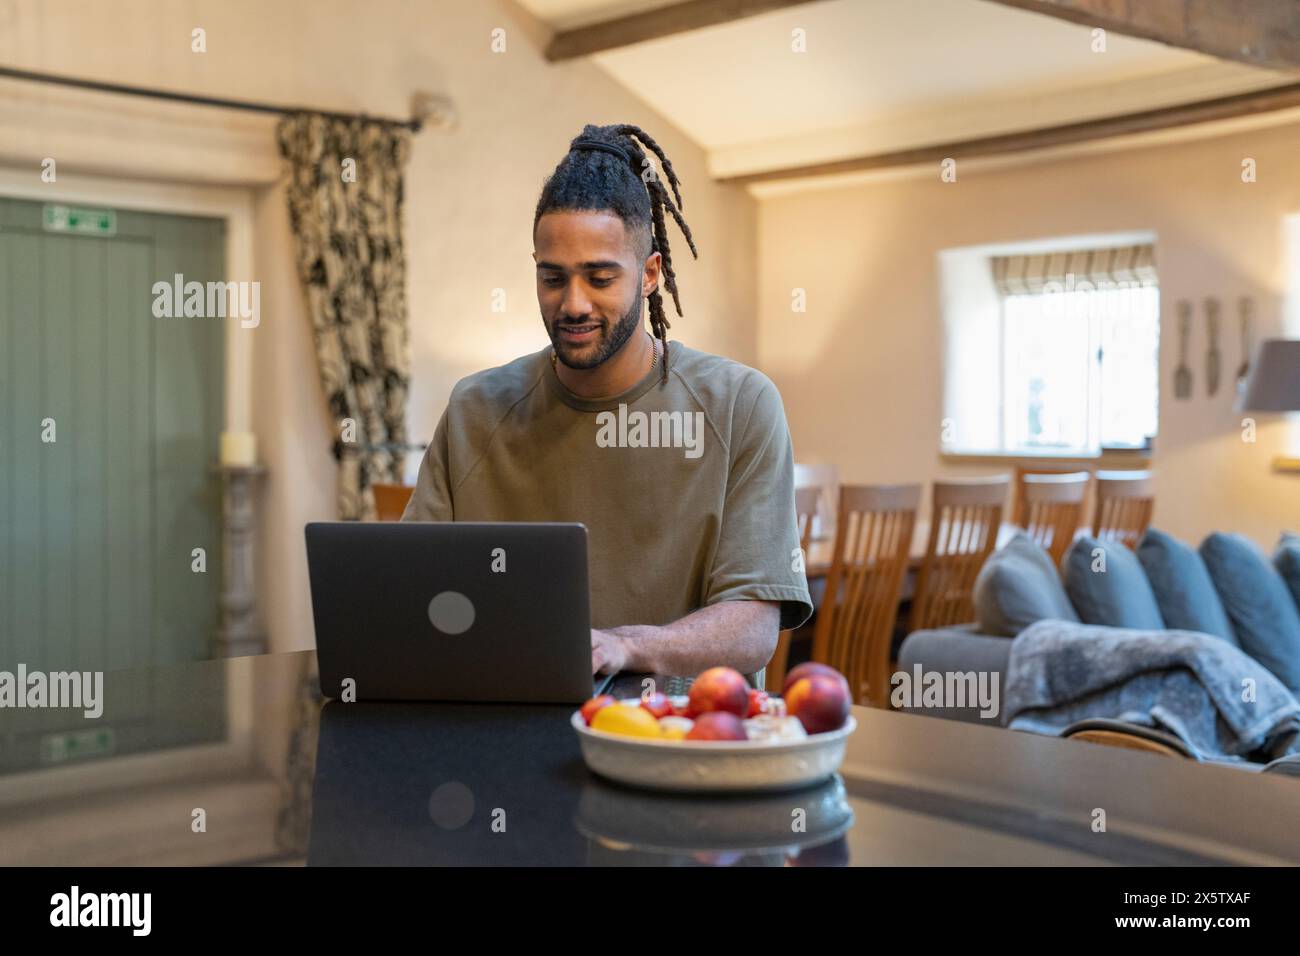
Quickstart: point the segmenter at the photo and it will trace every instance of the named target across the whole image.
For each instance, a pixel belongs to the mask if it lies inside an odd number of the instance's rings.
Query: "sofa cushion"
[[[1274,563],[1276,568],[1285,581],[1298,608],[1300,608],[1300,535],[1288,532],[1283,532],[1278,548],[1274,556]]]
[[[1013,637],[1026,627],[1042,619],[1079,620],[1069,601],[1059,575],[1048,554],[1023,531],[1019,531],[1002,547],[989,556],[980,571],[973,587],[973,600],[980,631],[985,634]]]
[[[1300,614],[1281,576],[1255,544],[1240,534],[1215,533],[1207,537],[1200,547],[1200,552],[1243,650],[1262,664],[1292,691],[1300,691]]]
[[[1065,589],[1082,623],[1123,628],[1161,629],[1165,626],[1156,599],[1142,566],[1135,553],[1119,542],[1102,542],[1089,535],[1078,537],[1067,553],[1063,564]]]
[[[1214,635],[1239,646],[1236,636],[1204,562],[1198,553],[1188,545],[1151,527],[1145,534],[1136,552],[1150,584],[1166,628],[1193,631]]]

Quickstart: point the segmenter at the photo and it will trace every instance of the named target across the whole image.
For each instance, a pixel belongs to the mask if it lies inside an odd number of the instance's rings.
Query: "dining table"
[[[819,529],[810,540],[805,560],[805,573],[810,582],[828,576],[831,567],[834,550],[834,529]],[[908,576],[913,578],[919,570],[927,551],[930,527],[929,522],[919,518],[914,524],[912,539],[909,551]],[[1025,530],[1012,522],[1002,522],[999,526],[995,547],[1000,549],[1018,532]],[[1079,527],[1075,537],[1091,533],[1091,527]]]

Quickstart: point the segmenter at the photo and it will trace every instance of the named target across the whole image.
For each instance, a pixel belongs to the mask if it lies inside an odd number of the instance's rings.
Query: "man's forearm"
[[[700,609],[670,624],[662,626],[631,625],[610,630],[624,641],[628,656],[623,668],[628,671],[675,675],[694,675],[711,666],[729,666],[744,673],[753,673],[764,667],[774,651],[779,631],[780,602],[747,600],[723,601]]]

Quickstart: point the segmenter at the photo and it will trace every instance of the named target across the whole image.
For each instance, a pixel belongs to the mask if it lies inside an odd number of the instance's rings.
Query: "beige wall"
[[[751,363],[755,357],[756,203],[741,189],[709,182],[702,151],[586,59],[553,66],[543,62],[522,15],[506,2],[402,2],[398,0],[197,0],[183,4],[162,0],[14,0],[0,6],[0,61],[12,66],[220,96],[406,116],[410,94],[421,89],[450,95],[460,116],[459,129],[418,134],[411,151],[406,210],[413,359],[411,437],[426,441],[457,378],[546,344],[536,305],[531,255],[531,213],[544,178],[585,123],[630,122],[642,126],[664,147],[683,183],[684,211],[702,256],[697,263],[670,224],[685,318],[669,314],[674,338]],[[0,82],[0,142],[0,162],[39,173],[39,157],[54,154],[67,178],[86,172],[244,186],[252,193],[255,274],[230,277],[262,281],[262,323],[254,334],[251,381],[232,381],[231,388],[248,394],[251,423],[270,473],[264,489],[259,583],[273,650],[295,649],[314,643],[301,527],[334,514],[329,425],[317,380],[302,296],[292,271],[292,251],[270,120],[252,116]],[[207,53],[190,52],[192,28],[206,29]],[[506,29],[506,53],[490,52],[491,30]],[[505,289],[508,312],[490,312],[494,289]]]
[[[456,378],[543,345],[529,257],[531,212],[543,179],[585,122],[640,123],[660,140],[684,180],[685,210],[703,257],[695,263],[672,233],[687,319],[674,320],[673,336],[763,367],[782,387],[799,460],[836,461],[849,481],[928,480],[945,473],[991,471],[990,466],[944,467],[937,456],[942,349],[936,252],[955,246],[1145,228],[1157,232],[1166,333],[1177,298],[1256,296],[1262,333],[1278,334],[1290,309],[1290,335],[1299,335],[1300,229],[1284,220],[1300,213],[1300,181],[1293,176],[1300,126],[983,171],[963,166],[954,185],[930,176],[754,201],[738,189],[710,183],[701,151],[586,60],[548,66],[536,51],[525,20],[502,0],[430,3],[201,0],[182,5],[161,0],[12,0],[0,33],[0,61],[21,67],[234,97],[402,115],[417,88],[449,94],[461,115],[457,131],[426,131],[414,139],[408,182],[407,225],[414,374],[411,435],[427,437]],[[262,285],[263,322],[253,334],[252,374],[230,384],[247,408],[267,465],[259,581],[274,649],[309,647],[313,640],[301,532],[304,523],[333,515],[330,436],[292,256],[270,118],[0,83],[0,163],[35,176],[41,156],[58,157],[61,184],[87,173],[241,187],[253,208],[253,275]],[[1300,476],[1270,473],[1268,458],[1300,442],[1281,421],[1262,419],[1258,444],[1244,445],[1226,392],[1211,401],[1200,390],[1190,403],[1163,402],[1156,466],[1160,479],[1156,522],[1193,541],[1214,527],[1235,528],[1270,546],[1282,525],[1300,526]],[[1162,344],[1162,384],[1171,379],[1175,341],[1167,333]],[[1243,155],[1259,161],[1259,181],[1247,186],[1238,179]],[[188,38],[195,25],[207,30],[208,53],[192,54]],[[489,52],[490,30],[506,28],[507,53]],[[807,289],[808,313],[790,312],[791,289]],[[1237,366],[1235,330],[1225,333],[1225,368]],[[1199,372],[1206,342],[1201,322],[1191,348]],[[496,288],[506,290],[507,313],[489,311]]]
[[[1240,530],[1271,550],[1280,528],[1300,526],[1300,474],[1281,474],[1270,471],[1270,458],[1288,448],[1300,449],[1295,429],[1280,417],[1260,416],[1257,443],[1241,442],[1241,416],[1232,409],[1232,377],[1240,360],[1235,302],[1243,294],[1256,297],[1257,334],[1300,336],[1300,180],[1294,174],[1300,125],[1188,142],[989,169],[962,168],[956,182],[942,183],[936,171],[921,178],[893,180],[766,198],[760,203],[759,364],[782,388],[798,460],[836,462],[846,480],[859,482],[928,481],[945,474],[986,474],[1005,469],[993,465],[946,466],[939,459],[943,342],[937,252],[953,247],[1067,235],[1152,229],[1156,234],[1164,335],[1162,341],[1156,525],[1195,543],[1212,529]],[[1197,388],[1193,399],[1176,403],[1168,392],[1177,361],[1174,306],[1184,296],[1199,304],[1190,350]],[[1207,338],[1199,303],[1207,295],[1215,295],[1225,304],[1224,385],[1213,400],[1205,395],[1203,374]],[[1258,182],[1241,183],[1241,159],[1252,156],[1258,163]],[[807,313],[791,311],[791,289],[807,290]]]

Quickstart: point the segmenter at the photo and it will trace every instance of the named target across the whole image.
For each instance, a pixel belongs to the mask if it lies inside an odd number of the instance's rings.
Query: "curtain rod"
[[[417,114],[425,112],[409,120],[398,120],[355,113],[343,113],[205,96],[55,75],[0,66],[0,77],[113,93],[230,109],[264,113],[287,114],[298,112],[309,112],[330,118],[346,120],[363,119],[386,125],[404,128],[416,134],[421,130],[429,113],[418,108],[421,95],[417,95]]]

